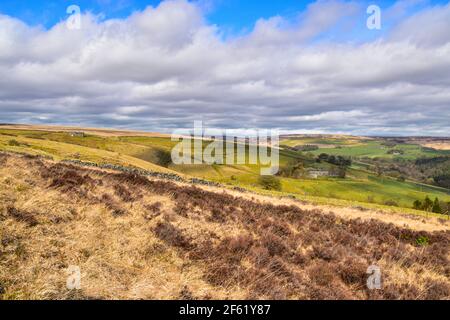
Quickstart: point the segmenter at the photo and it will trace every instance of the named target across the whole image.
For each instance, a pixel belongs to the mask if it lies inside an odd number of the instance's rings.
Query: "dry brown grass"
[[[436,142],[432,143],[426,143],[422,145],[425,147],[426,147],[438,150],[450,150],[450,142]]]
[[[432,137],[425,138],[421,137],[413,138],[415,137],[411,137],[406,140],[410,143],[418,144],[424,147],[431,148],[437,150],[450,150],[450,138],[436,138],[438,137],[430,138]]]
[[[16,124],[8,124],[6,125],[0,125],[0,129],[27,130],[31,130],[53,132],[71,132],[75,131],[77,132],[81,131],[85,133],[94,135],[107,137],[122,136],[129,136],[152,137],[171,137],[168,134],[138,131],[124,130],[102,128],[95,128],[73,127],[67,126],[45,125],[38,125]]]
[[[308,202],[296,200],[284,197],[276,197],[258,194],[250,192],[242,193],[238,191],[230,189],[224,190],[218,187],[201,187],[204,189],[213,192],[223,192],[238,197],[242,197],[249,200],[278,205],[288,205],[301,206],[303,209],[312,211],[317,210],[326,213],[334,214],[338,217],[345,219],[359,219],[370,222],[373,219],[404,228],[420,231],[427,231],[429,232],[450,230],[450,221],[446,217],[440,218],[432,216],[426,217],[418,215],[403,213],[401,209],[395,208],[389,208],[390,211],[378,209],[368,209],[360,207],[337,207],[329,205],[317,204],[313,204]]]
[[[226,193],[211,192],[205,189],[119,173],[106,172],[53,163],[36,158],[0,154],[0,285],[3,289],[2,299],[302,299],[450,299],[449,231],[426,232],[373,220],[347,218],[317,210],[307,210],[296,205],[280,205]],[[380,266],[383,274],[383,291],[368,291],[365,285],[367,267],[373,264]],[[82,272],[82,291],[70,291],[65,288],[68,265],[78,265]],[[426,239],[425,244],[416,240]]]

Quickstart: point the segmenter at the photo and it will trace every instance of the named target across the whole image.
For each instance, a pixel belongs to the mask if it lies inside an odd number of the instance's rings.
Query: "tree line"
[[[414,201],[413,206],[414,209],[419,210],[436,213],[439,214],[448,214],[450,209],[450,202],[445,202],[441,201],[436,197],[434,201],[432,201],[427,195],[423,201],[419,200]]]
[[[331,155],[324,153],[323,153],[319,155],[317,159],[317,162],[325,162],[336,165],[336,166],[347,167],[351,166],[352,162],[351,158],[341,156],[337,156]]]

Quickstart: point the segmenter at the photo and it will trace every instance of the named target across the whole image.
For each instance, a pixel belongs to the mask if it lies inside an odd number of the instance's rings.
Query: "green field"
[[[342,138],[320,138],[307,137],[303,138],[285,138],[281,140],[280,144],[288,146],[293,147],[301,145],[315,145],[324,146],[330,148],[337,146],[354,146],[359,144],[362,142],[358,139],[354,139],[350,138],[346,139]]]
[[[434,157],[446,155],[450,155],[450,151],[436,150],[425,148],[419,145],[411,144],[399,144],[392,148],[384,146],[381,142],[375,141],[369,141],[352,146],[344,145],[337,145],[337,147],[331,148],[319,148],[319,150],[312,151],[313,155],[318,155],[322,153],[326,153],[332,155],[338,155],[350,157],[366,157],[373,158],[377,157],[384,158],[392,158],[415,159],[423,157]],[[389,150],[400,150],[404,153],[396,155],[388,153]]]
[[[242,187],[258,191],[262,191],[258,181],[261,165],[222,165],[218,164],[210,165],[170,165],[167,169],[158,165],[157,152],[161,150],[169,151],[176,143],[167,138],[135,137],[102,137],[90,135],[83,137],[71,137],[68,133],[18,130],[8,130],[2,129],[0,133],[0,150],[37,154],[51,157],[56,160],[75,159],[100,163],[111,163],[138,167],[143,169],[170,172],[176,172],[190,176],[202,178],[233,186]],[[280,178],[282,185],[282,194],[292,194],[301,199],[321,199],[327,203],[333,200],[350,201],[356,203],[366,203],[382,205],[387,201],[394,202],[401,207],[410,208],[415,200],[423,200],[427,195],[433,199],[437,197],[444,201],[450,201],[449,190],[411,182],[400,182],[390,178],[378,177],[374,174],[369,172],[365,166],[355,162],[345,179],[334,178],[304,179]],[[393,156],[386,154],[387,150],[379,141],[369,141],[343,146],[333,149],[321,149],[314,152],[315,155],[324,152],[330,154],[361,157]],[[306,155],[283,149],[280,153],[280,161],[282,166],[300,160],[308,167],[312,168],[322,166]],[[425,150],[419,146],[403,144],[395,147],[404,150],[404,157],[412,157],[440,155],[447,152]],[[10,140],[16,140],[20,145],[11,145]],[[320,140],[324,144],[331,141]]]

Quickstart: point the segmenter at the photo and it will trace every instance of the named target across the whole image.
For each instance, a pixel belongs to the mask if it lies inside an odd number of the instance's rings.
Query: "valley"
[[[307,137],[281,137],[280,146],[280,172],[276,178],[281,186],[279,190],[267,188],[261,185],[259,180],[261,165],[223,165],[219,164],[175,165],[170,162],[170,151],[177,144],[167,136],[150,136],[134,135],[131,131],[129,136],[123,135],[123,131],[109,131],[108,135],[97,135],[88,130],[83,137],[71,136],[69,129],[62,130],[25,130],[21,127],[14,129],[0,127],[0,150],[40,155],[57,160],[79,160],[91,162],[117,164],[149,170],[174,173],[208,180],[230,187],[243,188],[264,194],[281,195],[289,195],[298,199],[316,203],[349,206],[361,206],[386,210],[394,210],[422,215],[433,215],[433,213],[413,210],[414,201],[422,201],[428,196],[433,202],[436,198],[443,203],[443,208],[450,199],[449,189],[435,184],[431,175],[444,176],[450,172],[449,162],[450,151],[429,149],[415,144],[405,143],[395,144],[391,142],[373,138],[329,136]],[[406,167],[413,167],[421,159],[445,159],[435,166],[439,170],[437,174],[433,168],[427,168],[429,177],[422,173],[416,174],[404,172]],[[295,146],[314,146],[317,150],[307,151],[296,151]],[[318,177],[311,177],[312,171],[325,175]],[[389,150],[400,150],[398,155]],[[352,164],[347,163],[341,159],[348,159]]]

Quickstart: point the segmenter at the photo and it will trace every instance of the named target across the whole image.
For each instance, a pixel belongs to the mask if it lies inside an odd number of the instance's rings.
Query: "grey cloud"
[[[202,9],[195,4],[181,0],[165,1],[160,6],[135,13],[126,19],[105,21],[88,14],[83,17],[81,30],[68,30],[63,22],[48,30],[30,27],[15,19],[0,14],[0,122],[27,122],[122,127],[150,130],[169,131],[175,128],[192,126],[194,120],[201,120],[210,125],[229,128],[279,128],[285,131],[336,132],[359,134],[392,134],[449,135],[450,104],[450,5],[433,7],[403,21],[386,36],[370,42],[357,44],[348,42],[338,43],[309,41],[339,23],[343,17],[352,17],[362,9],[352,2],[318,1],[301,14],[298,21],[291,23],[280,17],[259,21],[250,34],[224,40],[218,27],[207,24]],[[390,11],[402,8],[401,2]]]

